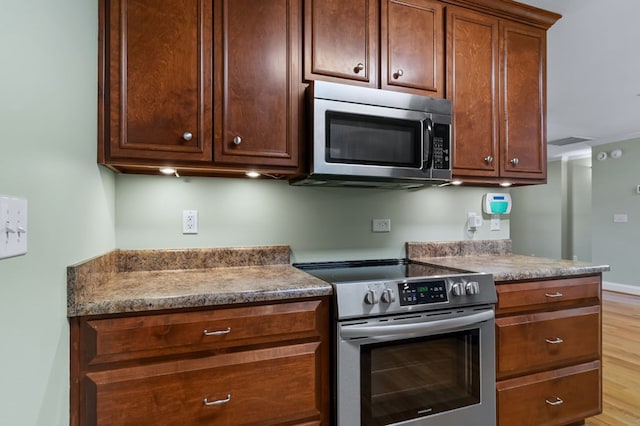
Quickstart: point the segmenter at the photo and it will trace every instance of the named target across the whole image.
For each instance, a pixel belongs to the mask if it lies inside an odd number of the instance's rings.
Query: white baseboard
[[[602,285],[603,290],[607,290],[612,291],[640,296],[640,286],[630,285],[604,281],[603,280]]]

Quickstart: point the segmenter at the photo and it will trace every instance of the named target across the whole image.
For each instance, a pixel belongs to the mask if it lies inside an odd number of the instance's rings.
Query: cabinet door
[[[321,346],[316,342],[227,354],[204,358],[188,359],[88,373],[85,380],[85,416],[81,424],[106,426],[111,425],[253,425],[301,424],[305,422],[322,422],[326,407],[322,406],[323,398],[318,398],[325,388],[327,379],[320,374]]]
[[[502,315],[508,313],[533,311],[534,310],[549,310],[580,305],[600,305],[601,275],[596,275],[581,277],[571,277],[548,280],[518,282],[497,285],[498,302],[496,306],[496,315]]]
[[[349,83],[377,87],[377,65],[378,9],[376,0],[305,0],[305,36],[304,59],[304,80],[313,80],[317,79],[339,82],[346,79]]]
[[[301,15],[300,0],[215,0],[214,78],[215,84],[215,126],[214,163],[219,164],[278,166],[298,166],[299,117],[303,90],[300,78],[299,42],[301,38],[300,27]]]
[[[497,18],[454,7],[447,7],[446,39],[447,61],[447,97],[452,100],[453,112],[453,175],[496,177],[499,172],[499,118],[498,79],[499,53],[499,22]]]
[[[101,5],[101,48],[99,84],[100,136],[99,161],[108,163],[138,159],[167,161],[210,162],[212,158],[211,80],[211,2],[204,0],[102,0]]]
[[[592,362],[503,381],[497,383],[497,398],[498,426],[510,426],[514,425],[523,426],[564,425],[576,423],[586,418],[602,412],[601,390],[602,386],[600,361]]]
[[[222,351],[234,348],[270,344],[298,339],[313,339],[321,337],[327,313],[327,303],[316,300],[244,307],[236,307],[189,312],[184,312],[96,319],[92,318],[83,319],[80,325],[81,337],[85,343],[85,347],[81,354],[82,360],[87,365],[149,359],[197,352]]]
[[[381,8],[381,88],[411,92],[428,96],[444,97],[444,52],[443,7],[439,2],[428,0],[383,0]]]
[[[600,323],[600,306],[588,307],[506,317],[495,319],[496,335],[496,376],[500,379],[526,373],[535,372],[575,363],[599,359],[601,350]]]
[[[545,104],[545,81],[546,31],[516,23],[501,21],[502,45],[501,81],[503,85],[501,91],[501,115],[502,119],[501,134],[502,153],[501,158],[501,176],[512,177],[546,179]]]

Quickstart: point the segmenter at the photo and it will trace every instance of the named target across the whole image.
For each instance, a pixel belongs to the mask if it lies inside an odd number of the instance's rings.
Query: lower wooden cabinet
[[[329,299],[319,299],[296,302],[173,313],[169,312],[150,315],[71,319],[72,370],[71,385],[71,425],[266,425],[329,424]]]
[[[589,276],[532,281],[497,283],[498,302],[496,310],[496,343],[497,409],[499,426],[523,425],[540,426],[560,426],[580,422],[587,417],[598,414],[602,411],[601,363],[601,274]]]
[[[316,362],[320,343],[310,343],[201,358],[90,373],[85,378],[86,386],[96,398],[86,407],[90,410],[89,422],[101,425],[113,425],[210,424],[237,425],[244,424],[281,424],[292,421],[319,418],[315,395],[322,378],[317,377]]]
[[[589,307],[500,318],[496,320],[497,374],[498,379],[528,372],[538,371],[569,364],[575,364],[576,361],[598,359],[600,349],[600,310],[598,306]]]
[[[548,425],[566,425],[596,414],[601,413],[601,390],[600,361],[593,362],[498,382],[497,387],[497,395],[499,425],[537,426]]]

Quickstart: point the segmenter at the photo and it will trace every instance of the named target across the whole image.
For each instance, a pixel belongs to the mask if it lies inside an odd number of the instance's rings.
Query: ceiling
[[[640,0],[613,0],[605,3],[600,0],[520,0],[520,2],[559,13],[564,16],[549,29],[547,37],[547,140],[551,143],[548,147],[549,158],[575,153],[595,145],[640,137],[640,55],[637,50],[640,45],[640,26],[637,22],[640,11]],[[561,147],[553,145],[554,141],[572,137],[587,138],[587,142],[572,143]]]

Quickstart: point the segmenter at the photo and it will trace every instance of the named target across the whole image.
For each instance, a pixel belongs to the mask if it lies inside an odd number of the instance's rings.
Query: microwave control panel
[[[435,124],[434,127],[433,150],[433,169],[446,170],[450,169],[450,161],[449,126],[440,124]]]
[[[447,287],[444,280],[435,280],[433,281],[398,283],[398,290],[400,306],[418,305],[425,304],[447,302]]]

